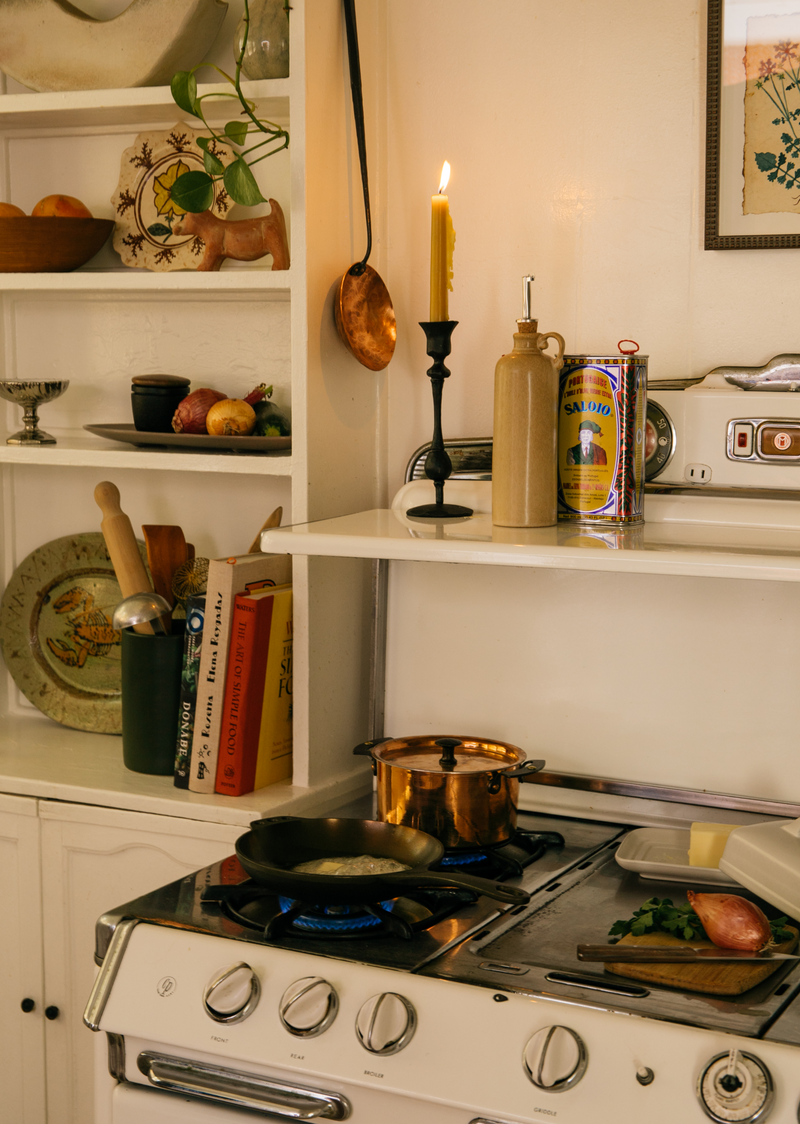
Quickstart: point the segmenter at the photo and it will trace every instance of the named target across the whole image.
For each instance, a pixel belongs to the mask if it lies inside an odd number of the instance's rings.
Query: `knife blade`
[[[633,962],[646,963],[702,963],[711,961],[716,962],[762,963],[767,961],[800,960],[800,954],[778,953],[766,951],[752,951],[717,948],[684,948],[668,946],[656,946],[577,945],[577,960],[588,961],[623,963]]]

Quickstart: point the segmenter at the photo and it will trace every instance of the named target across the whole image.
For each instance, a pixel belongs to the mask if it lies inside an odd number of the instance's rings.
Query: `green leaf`
[[[230,138],[233,143],[240,146],[244,144],[246,140],[248,131],[248,127],[246,122],[241,120],[234,120],[227,123],[224,128],[225,135]]]
[[[197,86],[194,74],[190,71],[179,71],[173,77],[171,83],[171,92],[174,100],[181,109],[197,117],[201,117],[197,103]]]
[[[162,223],[155,223],[147,228],[149,234],[154,237],[166,236],[172,233],[171,227],[168,226]]]
[[[229,195],[236,203],[246,206],[253,206],[266,201],[260,191],[251,170],[245,161],[239,156],[229,165],[225,169],[223,176],[223,183]]]
[[[202,149],[204,154],[203,159],[205,171],[212,176],[220,176],[224,171],[224,166],[220,159],[212,152],[209,150],[210,138],[201,137],[197,139],[198,146]]]
[[[198,213],[207,210],[212,206],[214,200],[213,181],[210,175],[205,172],[197,171],[190,171],[178,176],[170,192],[170,199],[186,212]]]
[[[777,159],[773,153],[765,152],[757,152],[755,155],[755,160],[760,171],[769,171],[777,166]]]

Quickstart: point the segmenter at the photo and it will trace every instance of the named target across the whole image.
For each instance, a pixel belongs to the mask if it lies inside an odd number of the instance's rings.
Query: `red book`
[[[258,753],[267,661],[275,592],[288,586],[273,586],[254,592],[240,593],[235,596],[231,620],[231,629],[215,787],[218,794],[237,796],[253,791]]]

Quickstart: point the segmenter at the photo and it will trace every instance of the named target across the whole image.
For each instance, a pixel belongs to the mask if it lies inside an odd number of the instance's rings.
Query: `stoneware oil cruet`
[[[564,338],[556,332],[538,333],[538,320],[531,318],[530,288],[534,276],[524,276],[523,281],[523,314],[514,337],[514,350],[500,358],[495,370],[492,481],[492,522],[499,526],[528,528],[550,526],[557,523],[557,463],[558,373],[563,364]],[[557,352],[554,356],[545,351],[549,340],[557,341]]]

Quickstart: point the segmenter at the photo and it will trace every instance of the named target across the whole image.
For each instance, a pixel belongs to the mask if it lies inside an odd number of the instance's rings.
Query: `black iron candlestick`
[[[436,503],[421,505],[410,509],[405,513],[409,518],[426,519],[437,519],[472,516],[473,510],[467,507],[443,502],[444,483],[452,472],[452,464],[444,446],[441,425],[441,404],[444,381],[451,373],[444,363],[444,359],[450,354],[452,333],[458,322],[448,321],[420,322],[427,339],[426,352],[434,361],[427,373],[431,380],[434,416],[433,438],[424,466],[425,475],[434,482]]]

